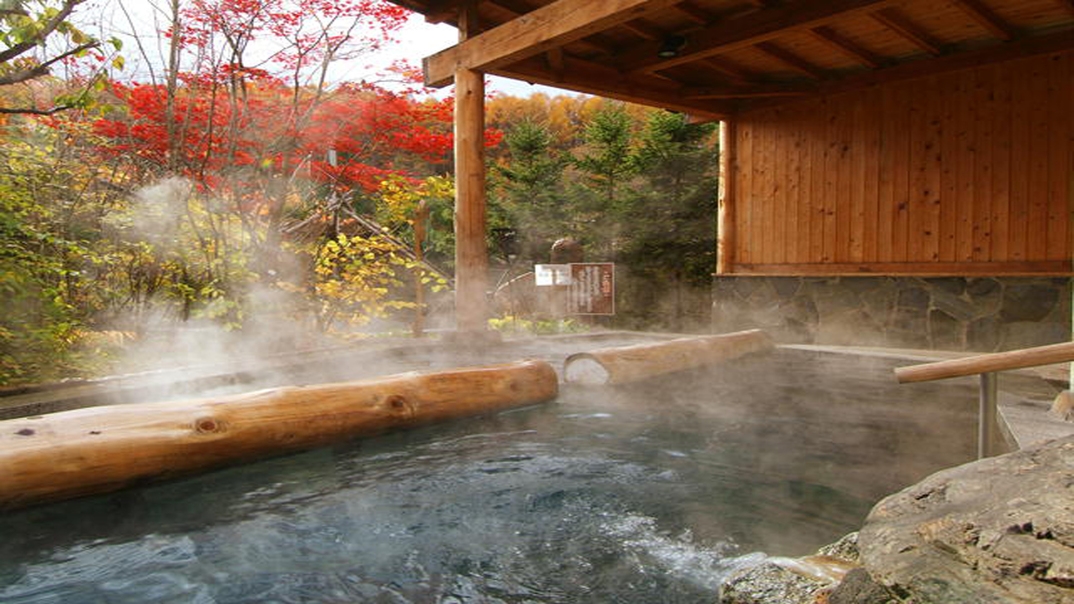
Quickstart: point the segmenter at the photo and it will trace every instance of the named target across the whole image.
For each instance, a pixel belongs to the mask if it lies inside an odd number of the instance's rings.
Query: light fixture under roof
[[[671,34],[664,38],[657,52],[657,56],[661,58],[673,58],[678,56],[680,52],[686,45],[687,40],[684,36],[676,34]]]

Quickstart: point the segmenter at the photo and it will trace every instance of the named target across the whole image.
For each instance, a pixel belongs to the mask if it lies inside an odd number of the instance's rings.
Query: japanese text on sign
[[[568,298],[568,313],[588,315],[615,315],[615,304],[614,263],[570,263],[571,279]]]

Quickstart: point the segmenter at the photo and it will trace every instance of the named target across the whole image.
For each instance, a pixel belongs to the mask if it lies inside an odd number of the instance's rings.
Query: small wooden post
[[[727,119],[720,122],[720,133],[719,192],[717,222],[717,274],[727,274],[732,272],[734,264],[735,230],[736,165],[737,161],[735,148],[736,130],[734,121]]]
[[[486,242],[486,210],[484,136],[484,74],[462,66],[455,72],[455,153],[456,195],[455,220],[456,298],[455,303],[456,329],[461,332],[474,332],[487,330],[488,304],[486,298],[488,263],[488,254]],[[460,42],[477,33],[477,21],[475,3],[469,2],[460,10],[459,26]]]
[[[425,302],[425,289],[424,242],[427,234],[426,227],[430,212],[427,201],[423,199],[419,201],[414,213],[413,224],[414,235],[415,275],[416,286],[415,297],[415,316],[412,328],[413,337],[422,337],[424,332]]]
[[[977,458],[982,459],[993,455],[992,447],[997,419],[998,378],[996,372],[980,373],[979,380],[979,402]]]

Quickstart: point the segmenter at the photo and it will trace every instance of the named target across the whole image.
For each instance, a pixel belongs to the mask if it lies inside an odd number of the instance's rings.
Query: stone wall
[[[799,343],[920,348],[990,352],[1056,343],[1071,339],[1071,280],[1066,278],[1020,277],[940,277],[934,278],[867,276],[818,277],[718,276],[714,279],[712,325],[715,333],[762,327],[781,343]]]

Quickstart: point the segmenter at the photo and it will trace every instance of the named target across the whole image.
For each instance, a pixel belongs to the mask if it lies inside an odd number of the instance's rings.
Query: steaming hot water
[[[973,457],[975,394],[972,383],[894,386],[890,362],[784,351],[620,389],[567,388],[555,403],[288,456],[183,480],[5,514],[0,521],[0,603],[525,602],[711,602],[720,580],[731,569],[757,559],[757,552],[800,556],[855,529],[875,500],[936,470]]]

